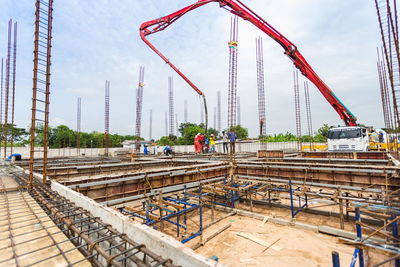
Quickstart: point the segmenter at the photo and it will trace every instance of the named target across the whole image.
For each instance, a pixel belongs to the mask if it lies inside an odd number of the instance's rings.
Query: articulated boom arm
[[[151,48],[168,64],[200,95],[202,95],[205,103],[205,98],[204,93],[200,90],[181,72],[162,54],[146,39],[146,36],[165,29],[182,16],[190,11],[212,2],[218,2],[221,7],[242,18],[249,21],[281,45],[285,51],[285,53],[293,62],[296,68],[315,85],[326,99],[329,102],[339,115],[346,125],[351,126],[356,125],[356,118],[341,102],[323,81],[319,77],[314,71],[297,49],[297,47],[270,25],[246,6],[239,0],[198,0],[197,2],[178,11],[169,15],[158,19],[143,23],[140,28],[140,34],[143,41]]]

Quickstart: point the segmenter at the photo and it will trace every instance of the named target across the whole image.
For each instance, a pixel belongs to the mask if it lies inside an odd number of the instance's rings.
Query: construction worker
[[[224,153],[228,153],[228,138],[225,131],[223,131],[222,134],[223,147],[223,151]]]
[[[213,134],[211,134],[210,139],[210,152],[213,153],[215,152],[215,138]]]
[[[384,135],[382,131],[379,131],[378,137],[379,143],[383,143],[384,141]]]
[[[233,127],[228,135],[228,137],[230,144],[230,150],[231,154],[234,154],[235,152],[235,144],[237,137],[237,136],[234,132]]]
[[[198,153],[200,153],[201,149],[200,138],[201,134],[199,133],[197,134],[196,135],[194,139],[195,152]]]
[[[164,154],[168,156],[173,154],[173,151],[171,147],[167,146],[166,146],[163,151]]]
[[[148,146],[146,143],[144,146],[144,154],[147,155],[149,154]]]
[[[208,137],[206,135],[205,138],[204,147],[205,153],[209,153],[209,148],[210,142]]]
[[[200,134],[199,137],[199,146],[200,144],[199,152],[204,152],[204,148],[205,136],[204,134]]]

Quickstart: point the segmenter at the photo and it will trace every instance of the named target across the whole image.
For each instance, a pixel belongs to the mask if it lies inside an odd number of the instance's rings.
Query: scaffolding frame
[[[177,227],[177,237],[180,237],[180,229],[183,229],[185,234],[181,235],[181,242],[186,243],[194,238],[203,234],[203,223],[202,210],[203,208],[202,199],[205,194],[202,193],[202,186],[200,185],[198,194],[188,193],[185,185],[183,191],[183,199],[171,196],[163,196],[161,190],[152,198],[148,198],[142,201],[142,205],[139,209],[126,206],[119,209],[122,213],[131,217],[136,217],[142,219],[144,224],[150,226],[159,223],[161,232],[164,232],[164,222],[171,223]],[[199,220],[199,229],[193,233],[187,234],[187,214],[195,210],[199,210],[200,217]],[[193,199],[198,199],[198,204],[193,203]],[[183,222],[181,222],[179,218],[183,216]],[[175,221],[171,220],[176,217]]]

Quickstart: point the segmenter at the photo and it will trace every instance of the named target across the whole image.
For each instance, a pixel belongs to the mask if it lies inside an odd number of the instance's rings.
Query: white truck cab
[[[328,151],[369,151],[369,139],[366,128],[357,126],[346,126],[342,127],[332,128],[328,131],[327,144]]]

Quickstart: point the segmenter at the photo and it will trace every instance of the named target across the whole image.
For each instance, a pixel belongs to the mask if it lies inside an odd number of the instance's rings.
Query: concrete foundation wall
[[[269,143],[249,142],[236,142],[236,152],[251,152],[255,153],[259,150],[282,150],[285,152],[297,152],[297,142],[281,142]],[[48,157],[78,156],[78,155],[95,156],[101,155],[105,153],[105,148],[81,148],[79,154],[77,148],[62,148],[60,149],[49,149],[48,153]],[[178,153],[195,153],[194,145],[180,145],[176,146],[173,146],[173,150]],[[17,153],[21,154],[23,158],[29,158],[29,147],[13,147],[13,153]],[[154,148],[153,147],[149,148],[151,154],[155,153],[159,154],[163,153],[164,146],[158,146]],[[216,152],[223,153],[223,143],[217,143],[215,147]],[[109,153],[113,153],[118,150],[123,150],[127,148],[117,147],[119,148],[109,148]],[[35,157],[42,157],[42,152],[35,153]],[[7,155],[11,154],[10,148],[7,148]],[[143,153],[143,147],[141,147],[140,152]],[[38,150],[41,148],[37,148]]]
[[[76,156],[84,154],[84,155],[89,156],[97,156],[103,154],[104,154],[105,150],[104,148],[81,148],[80,150],[80,154],[78,154],[78,149],[74,148],[63,148],[59,149],[49,149],[48,152],[48,157],[61,157]],[[13,149],[13,153],[17,153],[21,154],[23,159],[25,159],[29,158],[30,148],[28,147],[14,147]],[[34,158],[42,158],[43,156],[43,152],[35,152]],[[109,148],[109,153],[113,153],[117,150],[121,150],[123,148]],[[9,156],[11,152],[11,148],[9,146],[7,149],[7,156]],[[43,150],[42,146],[41,148],[37,147],[36,150],[39,151],[43,151]]]
[[[257,141],[240,141],[236,143],[236,152],[251,152],[255,153],[259,150],[282,150],[285,152],[297,152],[297,142],[278,142],[264,143],[260,143]],[[175,146],[173,147],[175,152],[194,152],[194,145]],[[215,147],[216,152],[223,153],[223,143],[217,143]],[[324,145],[321,143],[317,143],[317,145]],[[229,148],[229,143],[228,146]]]
[[[260,143],[256,141],[240,141],[236,143],[236,152],[251,152],[255,153],[259,150],[282,150],[285,152],[297,152],[297,142],[286,142],[264,143]],[[63,157],[83,155],[90,156],[96,156],[101,155],[105,153],[105,148],[81,148],[79,154],[77,148],[62,148],[60,149],[49,149],[48,153],[48,157]],[[178,146],[173,146],[173,150],[178,153],[195,153],[194,145],[176,145]],[[21,154],[23,158],[29,158],[29,147],[13,147],[13,153],[17,153]],[[155,153],[159,154],[163,153],[164,146],[156,146],[154,150],[153,146],[149,148],[151,154]],[[216,152],[223,153],[223,143],[217,143],[215,147]],[[109,153],[112,154],[116,151],[127,150],[127,148],[118,147],[116,148],[109,148]],[[41,152],[36,152],[35,157],[41,158],[44,154]],[[10,155],[11,150],[8,146],[7,151],[7,155]],[[143,153],[143,147],[141,147],[139,152]],[[43,148],[37,148],[37,150],[43,150]]]
[[[113,209],[102,205],[89,198],[58,183],[53,181],[51,185],[51,188],[77,205],[91,212],[95,216],[100,218],[105,223],[109,224],[119,232],[127,234],[127,236],[136,242],[141,244],[145,244],[146,247],[164,258],[170,258],[174,264],[184,266],[215,266],[222,267],[223,265],[212,260],[207,259],[203,256],[195,252],[180,242],[169,236],[153,229],[145,225],[133,221],[128,217]]]

